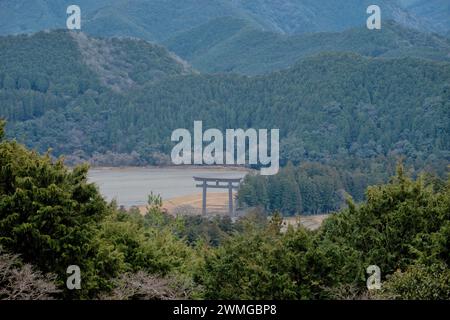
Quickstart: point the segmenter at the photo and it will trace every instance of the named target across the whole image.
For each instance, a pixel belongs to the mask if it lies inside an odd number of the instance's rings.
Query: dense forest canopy
[[[449,129],[448,116],[450,64],[406,58],[400,59],[373,59],[345,53],[329,53],[306,58],[287,70],[252,78],[235,75],[198,75],[161,48],[149,44],[124,40],[109,40],[110,48],[101,43],[100,49],[95,47],[99,40],[82,38],[89,44],[84,46],[68,32],[52,32],[26,36],[1,38],[0,56],[3,62],[1,66],[0,115],[8,120],[12,129],[9,133],[42,152],[52,147],[56,155],[81,154],[86,160],[96,152],[138,153],[142,162],[151,163],[149,156],[152,150],[168,152],[170,134],[174,129],[192,126],[194,120],[201,118],[207,127],[228,128],[281,128],[282,159],[297,162],[304,160],[328,160],[341,156],[356,156],[362,159],[402,154],[419,163],[438,161],[448,156],[449,144]],[[87,61],[83,56],[83,49],[98,52],[98,60]],[[114,50],[110,62],[101,60],[101,50]],[[122,83],[132,87],[120,93]]]

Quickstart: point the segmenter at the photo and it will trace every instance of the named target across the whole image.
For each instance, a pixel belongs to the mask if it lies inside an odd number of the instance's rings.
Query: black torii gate
[[[233,198],[232,193],[233,189],[237,190],[239,188],[242,178],[219,178],[203,177],[199,177],[193,176],[194,180],[202,183],[196,184],[196,187],[200,187],[203,189],[202,202],[202,215],[206,215],[206,206],[207,188],[213,188],[228,189],[229,201],[228,209],[230,216],[234,216]]]

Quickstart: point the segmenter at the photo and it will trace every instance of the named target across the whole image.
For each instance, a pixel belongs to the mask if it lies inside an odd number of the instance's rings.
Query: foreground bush
[[[141,270],[151,274],[164,275],[175,272],[186,272],[190,267],[189,260],[194,252],[183,241],[175,237],[169,225],[157,226],[146,226],[143,217],[121,212],[112,204],[108,206],[94,184],[87,183],[88,166],[79,166],[71,170],[64,166],[62,159],[55,162],[48,155],[42,156],[13,141],[1,141],[0,146],[0,245],[12,252],[20,254],[25,262],[31,263],[44,273],[53,273],[57,275],[56,282],[59,288],[63,289],[61,298],[94,298],[113,289],[116,284],[112,281],[124,272],[135,272]],[[66,290],[67,268],[71,265],[79,266],[81,273],[81,290]],[[0,123],[0,129],[3,134],[3,123]]]
[[[15,255],[1,256],[0,297],[6,299],[76,298],[145,299],[203,298],[226,299],[445,299],[449,299],[450,229],[450,181],[433,183],[433,179],[410,179],[404,174],[401,165],[391,183],[368,188],[366,202],[359,204],[349,201],[347,208],[327,219],[319,230],[312,232],[300,227],[282,232],[282,218],[275,213],[269,223],[264,214],[253,213],[233,225],[228,221],[201,221],[199,228],[186,220],[172,218],[162,212],[160,197],[151,195],[146,216],[134,211],[118,210],[114,204],[107,205],[95,186],[87,182],[87,167],[66,168],[61,160],[54,162],[49,155],[41,156],[16,142],[2,141],[0,145],[0,245],[35,267],[20,265]],[[366,292],[366,267],[376,264],[381,269],[382,291]],[[65,287],[68,265],[78,265],[82,273],[81,290],[68,291]],[[49,273],[57,274],[55,279],[43,275]],[[0,141],[4,127],[0,122]]]
[[[367,202],[358,205],[350,201],[348,208],[329,217],[317,232],[309,232],[300,227],[296,230],[290,229],[286,233],[274,232],[274,223],[262,230],[255,230],[234,237],[206,255],[204,267],[198,274],[198,281],[205,287],[205,298],[228,299],[369,299],[375,298],[390,299],[448,299],[450,288],[449,278],[450,248],[450,181],[437,187],[426,183],[424,178],[410,179],[403,172],[403,167],[399,166],[397,176],[388,184],[370,187],[367,192]],[[381,270],[382,292],[367,292],[366,282],[367,278],[366,267],[377,264]]]
[[[443,264],[434,264],[429,266],[423,265],[416,265],[409,267],[405,272],[397,271],[389,277],[383,286],[383,290],[379,295],[380,298],[387,299],[417,300],[450,300],[450,271],[447,265]]]

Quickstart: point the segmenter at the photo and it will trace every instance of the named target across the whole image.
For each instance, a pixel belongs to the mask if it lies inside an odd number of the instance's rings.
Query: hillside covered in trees
[[[294,205],[286,211],[290,214],[303,210],[311,214],[340,208],[347,193],[359,201],[363,199],[366,186],[384,181],[393,174],[396,161],[403,156],[414,175],[424,169],[443,177],[450,157],[450,63],[412,58],[373,58],[351,53],[325,53],[303,58],[288,69],[255,77],[232,74],[200,74],[182,60],[162,47],[141,40],[92,38],[80,33],[53,31],[31,35],[0,37],[0,116],[8,120],[8,135],[40,152],[52,149],[55,156],[64,155],[70,164],[88,161],[96,165],[127,165],[170,164],[171,132],[179,127],[191,129],[194,121],[201,119],[205,128],[280,128],[281,164],[286,165],[290,161],[296,166],[315,168],[304,172],[312,181],[310,186],[299,183],[301,193],[305,193],[302,206]],[[267,207],[267,199],[254,200],[245,203],[275,209],[283,209],[276,205]],[[328,176],[323,182],[321,176]]]
[[[114,203],[107,204],[100,195],[95,185],[87,183],[87,166],[79,166],[70,171],[61,160],[53,161],[49,155],[42,156],[13,141],[4,140],[3,122],[0,124],[0,299],[173,299],[177,298],[220,299],[450,299],[450,181],[438,180],[434,184],[421,177],[416,180],[408,178],[401,165],[389,183],[367,189],[367,201],[359,205],[349,201],[348,208],[328,218],[318,231],[309,231],[300,226],[281,232],[281,217],[275,213],[270,220],[257,211],[233,223],[228,218],[194,223],[183,217],[173,218],[162,213],[160,199],[151,195],[145,217],[138,212],[118,210]],[[65,285],[67,267],[74,264],[79,265],[83,278],[81,290],[69,291]],[[370,291],[366,289],[366,267],[375,264],[381,268],[382,290]]]
[[[56,155],[80,155],[80,159],[87,160],[96,153],[112,152],[130,154],[136,151],[143,163],[152,163],[151,155],[153,150],[165,153],[170,147],[170,133],[177,128],[190,128],[195,120],[202,119],[206,127],[227,128],[281,128],[282,160],[297,163],[304,160],[325,161],[352,155],[364,159],[403,154],[421,165],[447,158],[449,147],[449,94],[450,64],[409,58],[395,59],[368,58],[349,53],[327,53],[303,59],[287,70],[252,78],[235,75],[207,75],[197,74],[162,48],[141,41],[125,40],[99,40],[64,32],[50,32],[29,36],[0,38],[0,56],[3,62],[0,68],[0,115],[8,120],[11,130],[9,134],[42,152],[52,147]]]

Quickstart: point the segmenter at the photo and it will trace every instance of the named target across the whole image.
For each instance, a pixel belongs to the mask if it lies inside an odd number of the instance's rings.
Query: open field
[[[285,228],[286,228],[290,225],[294,226],[294,227],[298,225],[299,221],[305,228],[312,230],[315,230],[319,228],[324,220],[330,215],[328,214],[323,214],[319,215],[303,215],[295,217],[288,217],[283,219],[284,227]]]
[[[163,200],[163,207],[169,214],[178,215],[176,214],[192,215],[201,214],[202,202],[202,192],[185,196],[176,197],[171,199]],[[327,214],[323,214],[321,215],[306,215],[291,217],[287,217],[283,219],[284,226],[283,229],[286,230],[289,225],[297,226],[299,222],[305,227],[311,230],[318,229],[322,223],[329,215]],[[227,215],[228,210],[228,193],[207,193],[207,211],[210,213]],[[139,210],[144,215],[146,211],[146,206],[139,206]],[[234,198],[237,193],[233,193]]]
[[[163,207],[167,212],[171,214],[175,214],[179,213],[184,214],[188,213],[195,214],[201,214],[202,204],[202,193],[197,193],[184,196],[176,197],[169,199],[163,201]],[[226,214],[228,209],[228,193],[220,192],[208,192],[207,197],[207,211],[216,213],[221,214]],[[139,206],[141,213],[146,213],[146,206]],[[235,196],[235,193],[232,194]]]

